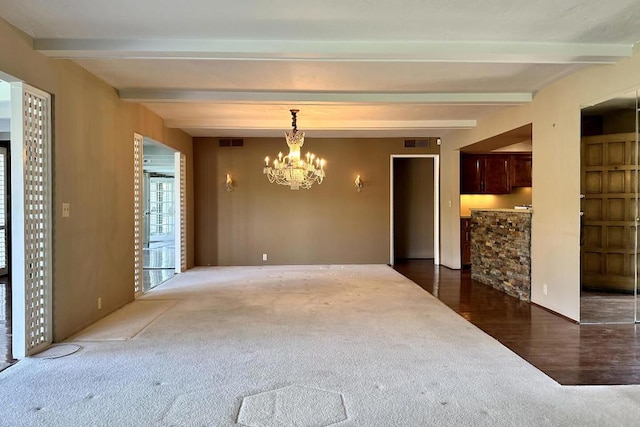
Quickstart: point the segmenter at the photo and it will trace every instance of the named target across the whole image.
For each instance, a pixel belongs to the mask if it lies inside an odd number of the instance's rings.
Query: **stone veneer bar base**
[[[472,279],[476,280],[525,301],[530,301],[531,289],[531,264],[530,260],[531,234],[531,210],[472,210],[471,253]]]

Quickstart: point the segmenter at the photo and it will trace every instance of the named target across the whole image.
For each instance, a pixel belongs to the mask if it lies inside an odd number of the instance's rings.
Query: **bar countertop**
[[[470,211],[478,211],[499,212],[512,212],[517,213],[532,214],[533,210],[529,208],[525,209],[519,209],[497,208],[471,208]]]

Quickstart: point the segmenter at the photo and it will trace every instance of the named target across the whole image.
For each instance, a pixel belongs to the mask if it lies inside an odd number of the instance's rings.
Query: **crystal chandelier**
[[[292,130],[285,133],[286,142],[289,147],[289,154],[283,157],[282,151],[278,154],[278,158],[274,160],[272,166],[269,165],[269,157],[265,157],[265,166],[262,172],[267,175],[269,182],[288,186],[293,190],[297,190],[301,187],[305,189],[310,189],[314,182],[322,183],[325,173],[324,169],[325,159],[317,158],[314,154],[307,152],[306,156],[306,160],[301,159],[300,150],[304,143],[304,132],[298,131],[296,122],[298,109],[290,110],[292,117]]]

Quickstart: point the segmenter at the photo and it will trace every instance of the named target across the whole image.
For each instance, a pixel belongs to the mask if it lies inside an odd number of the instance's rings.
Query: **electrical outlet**
[[[544,285],[543,283],[543,294],[546,295],[547,295],[548,291],[546,282]]]
[[[266,253],[263,253],[262,258],[263,261],[267,261],[267,257],[268,258]]]
[[[102,302],[101,297],[98,297],[97,300],[97,308],[99,311],[102,307]]]
[[[70,217],[70,204],[68,203],[62,203],[62,217]]]

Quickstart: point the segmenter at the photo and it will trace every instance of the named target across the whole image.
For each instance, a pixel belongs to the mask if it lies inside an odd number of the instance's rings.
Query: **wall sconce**
[[[357,175],[357,176],[354,182],[355,182],[355,187],[356,185],[357,192],[361,192],[363,187],[363,182],[361,179],[360,175]]]
[[[228,192],[230,192],[234,190],[234,183],[230,175],[231,174],[226,174],[226,179],[225,184],[227,193]]]

